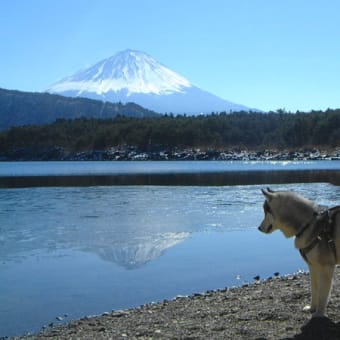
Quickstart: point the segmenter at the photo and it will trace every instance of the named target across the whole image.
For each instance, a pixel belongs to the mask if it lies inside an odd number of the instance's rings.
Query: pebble
[[[129,315],[129,312],[128,311],[120,310],[116,310],[118,311],[113,311],[112,314],[113,317],[121,317]]]
[[[200,292],[202,293],[195,293],[194,296],[201,297],[205,295],[205,292]]]
[[[302,312],[309,313],[310,313],[311,307],[310,305],[305,305],[307,306],[304,306],[302,310],[304,311]]]

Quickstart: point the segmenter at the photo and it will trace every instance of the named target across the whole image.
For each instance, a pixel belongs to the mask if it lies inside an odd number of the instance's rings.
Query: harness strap
[[[330,219],[333,219],[334,215],[337,215],[335,214],[340,213],[340,205],[338,205],[333,207],[329,209],[328,210]]]
[[[307,230],[310,225],[310,223],[307,223],[306,225],[302,227],[300,231],[294,236],[299,237]]]
[[[304,248],[300,249],[299,250],[300,253],[303,258],[307,263],[309,262],[306,255],[319,243],[319,239],[317,238],[315,238],[312,242],[311,244]]]
[[[335,259],[337,259],[337,252],[335,243],[334,238],[335,216],[340,212],[340,206],[335,206],[325,211],[320,214],[321,216],[318,222],[317,221],[317,226],[320,227],[320,231],[318,235],[312,241],[309,245],[299,250],[301,255],[308,264],[307,254],[314,248],[323,240],[326,241],[331,250],[334,255]],[[296,236],[301,236],[302,234],[307,228],[311,224],[307,224]]]
[[[318,245],[321,240],[323,240],[324,239],[320,237],[322,236],[319,236],[313,240],[311,244],[304,248],[300,249],[299,250],[299,251],[301,255],[307,263],[309,262],[307,258],[307,254],[316,246]],[[328,245],[331,249],[333,254],[334,254],[335,259],[337,259],[337,252],[335,243],[333,238],[329,238],[330,234],[329,236],[328,234],[326,240]]]

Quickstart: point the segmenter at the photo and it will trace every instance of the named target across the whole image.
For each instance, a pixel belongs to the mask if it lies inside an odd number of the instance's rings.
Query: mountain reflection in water
[[[0,316],[0,336],[23,334],[27,331],[37,331],[42,326],[55,321],[56,316],[68,314],[70,319],[117,309],[127,308],[154,301],[171,298],[179,294],[189,294],[246,282],[256,275],[266,277],[277,271],[285,273],[299,269],[302,261],[289,242],[278,233],[269,237],[260,233],[256,229],[263,217],[261,185],[237,186],[113,186],[91,187],[47,187],[0,189]],[[273,189],[294,190],[324,205],[331,206],[339,203],[340,187],[325,183],[273,185]]]
[[[102,187],[100,188],[48,188],[22,189],[0,191],[0,199],[2,207],[0,214],[1,227],[0,244],[0,256],[3,261],[12,261],[32,254],[37,250],[51,252],[57,249],[71,249],[94,253],[104,260],[114,262],[121,266],[131,269],[137,268],[158,257],[167,249],[183,241],[194,230],[189,220],[190,216],[183,205],[179,210],[174,205],[176,194],[169,197],[169,191],[149,188],[117,187]]]
[[[0,254],[2,261],[11,261],[18,258],[28,256],[36,250],[51,252],[57,249],[70,249],[94,253],[104,260],[114,262],[121,266],[131,269],[140,267],[149,261],[158,257],[166,250],[185,240],[191,233],[214,229],[224,231],[255,229],[262,216],[260,186],[212,187],[153,187],[115,186],[110,187],[59,188],[0,189],[0,245]],[[331,185],[313,184],[313,190],[320,196],[324,187],[335,188]],[[299,190],[310,187],[312,185],[301,185]],[[305,196],[310,197],[312,193],[308,189]]]
[[[148,235],[142,239],[133,239],[123,244],[113,244],[109,246],[97,248],[98,249],[93,251],[98,254],[103,260],[114,262],[128,269],[135,269],[145,264],[149,261],[160,257],[165,250],[172,247],[186,239],[190,234],[186,232],[178,233],[168,233],[156,235]]]

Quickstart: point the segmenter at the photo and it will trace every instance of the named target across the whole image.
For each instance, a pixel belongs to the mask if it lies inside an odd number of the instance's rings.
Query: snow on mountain
[[[126,96],[136,93],[151,93],[159,95],[164,95],[176,92],[182,92],[182,88],[191,86],[190,82],[181,76],[159,63],[154,59],[146,54],[138,51],[127,50],[119,53],[107,59],[101,61],[91,67],[72,76],[66,78],[52,86],[49,90],[53,92],[78,91],[78,96],[85,92],[92,92],[98,95],[105,95],[111,91],[116,92],[126,89]]]
[[[88,68],[63,79],[50,87],[47,92],[60,94],[65,96],[78,97],[84,97],[112,102],[134,102],[151,110],[162,113],[191,114],[208,113],[222,111],[230,111],[251,110],[247,107],[224,100],[191,84],[187,79],[166,67],[150,56],[143,52],[132,50],[125,50],[99,62]]]

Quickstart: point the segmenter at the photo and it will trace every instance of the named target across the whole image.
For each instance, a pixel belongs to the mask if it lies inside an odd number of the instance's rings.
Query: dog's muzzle
[[[264,230],[260,227],[262,226],[258,227],[258,230],[264,233],[270,233],[272,231],[273,227],[273,226],[271,223],[266,230]]]

